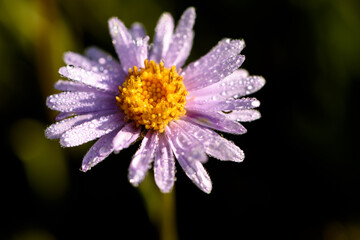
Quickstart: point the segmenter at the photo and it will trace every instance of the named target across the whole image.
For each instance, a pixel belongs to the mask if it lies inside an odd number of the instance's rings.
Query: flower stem
[[[161,239],[164,240],[178,240],[177,235],[176,220],[175,215],[176,217],[175,208],[176,205],[175,200],[175,191],[173,188],[172,192],[171,192],[167,194],[163,194],[163,206],[162,210],[161,229]]]
[[[165,194],[161,193],[157,187],[152,177],[147,176],[139,187],[140,192],[142,196],[149,218],[153,225],[157,227],[159,232],[159,236],[161,240],[178,240],[176,222],[176,216],[175,191],[173,188],[172,192]]]

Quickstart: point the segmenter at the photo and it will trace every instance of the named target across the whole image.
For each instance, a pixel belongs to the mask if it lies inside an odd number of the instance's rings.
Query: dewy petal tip
[[[50,95],[46,100],[46,105],[51,109],[59,112],[55,123],[49,126],[44,133],[48,139],[60,139],[61,146],[66,147],[76,146],[98,139],[85,155],[81,167],[81,171],[87,171],[113,153],[119,152],[144,136],[139,149],[132,158],[129,168],[129,180],[132,185],[138,186],[144,178],[148,170],[153,165],[155,182],[162,193],[170,192],[175,182],[175,159],[197,188],[208,194],[212,191],[212,182],[203,165],[208,160],[208,156],[224,161],[242,162],[244,158],[244,152],[232,142],[224,138],[213,130],[242,135],[247,130],[238,122],[248,122],[260,118],[260,112],[254,109],[260,106],[260,102],[255,98],[246,96],[259,90],[265,85],[265,79],[259,76],[250,76],[246,70],[239,68],[246,57],[240,54],[245,45],[244,39],[223,39],[204,56],[198,60],[183,67],[191,51],[194,34],[193,28],[196,16],[195,7],[190,7],[185,10],[176,26],[170,13],[162,13],[155,29],[153,44],[149,44],[149,39],[143,26],[139,23],[134,23],[128,30],[123,22],[116,17],[110,18],[108,22],[110,34],[118,59],[95,47],[86,48],[85,56],[71,52],[65,52],[63,58],[67,66],[61,67],[58,73],[67,80],[59,80],[54,87],[62,93]]]

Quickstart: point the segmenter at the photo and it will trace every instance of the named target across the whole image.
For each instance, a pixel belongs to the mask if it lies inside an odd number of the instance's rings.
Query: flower
[[[172,190],[175,178],[175,158],[189,178],[204,192],[210,193],[213,185],[203,165],[208,159],[208,155],[218,159],[240,162],[244,159],[244,152],[232,142],[219,135],[213,130],[242,135],[246,130],[239,122],[257,120],[261,114],[255,109],[260,104],[257,99],[245,96],[259,90],[266,82],[261,76],[249,76],[247,71],[239,68],[246,57],[240,54],[245,45],[243,40],[223,39],[206,55],[182,68],[190,52],[194,35],[193,28],[195,17],[195,9],[191,7],[184,12],[175,29],[173,17],[166,12],[161,16],[156,27],[153,45],[149,45],[149,38],[141,24],[135,22],[129,30],[118,18],[110,18],[109,25],[112,41],[120,61],[115,60],[111,55],[95,47],[87,49],[84,56],[71,52],[65,53],[64,60],[67,66],[60,68],[59,73],[70,80],[60,80],[55,83],[55,88],[63,92],[47,97],[48,108],[61,112],[56,117],[57,122],[49,126],[45,132],[47,139],[60,139],[60,144],[64,147],[73,147],[99,138],[84,157],[81,170],[86,171],[107,157],[113,152],[117,153],[128,147],[139,138],[143,138],[140,147],[132,158],[129,169],[129,181],[135,186],[142,182],[153,161],[155,182],[161,191],[166,193]]]

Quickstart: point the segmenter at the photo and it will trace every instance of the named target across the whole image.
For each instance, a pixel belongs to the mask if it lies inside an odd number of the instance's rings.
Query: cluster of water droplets
[[[259,119],[261,116],[260,112],[256,110],[252,109],[246,109],[248,110],[231,111],[230,113],[226,113],[225,116],[230,119],[233,120],[241,122],[245,122],[252,121]]]
[[[113,96],[105,94],[101,94],[94,92],[63,92],[61,93],[52,95],[47,98],[47,105],[50,109],[62,112],[73,112],[78,113],[93,112],[111,109],[116,109],[116,104]]]
[[[95,165],[106,158],[106,157],[112,153],[113,149],[112,141],[114,137],[117,132],[115,131],[114,131],[110,133],[109,134],[102,137],[93,145],[84,157],[81,169],[84,172],[89,170]]]
[[[188,110],[186,115],[183,119],[190,122],[194,123],[198,125],[217,130],[234,134],[243,134],[247,131],[244,126],[237,122],[229,119],[223,114],[219,112],[200,111],[194,110]]]
[[[117,61],[112,58],[112,56],[98,49],[94,48],[91,48],[86,51],[87,57],[81,55],[76,53],[69,52],[64,55],[64,59],[68,66],[60,68],[59,72],[63,76],[75,81],[80,82],[93,87],[101,91],[116,92],[117,90],[117,86],[125,79],[125,74],[122,70],[120,65]]]
[[[220,160],[228,160],[238,162],[242,161],[244,158],[244,154],[242,150],[233,143],[227,140],[211,130],[206,128],[202,128],[198,126],[185,121],[179,120],[178,122],[180,126],[182,126],[189,134],[193,136],[202,143],[205,149],[206,153]]]
[[[158,186],[162,192],[168,192],[172,189],[175,179],[175,161],[173,153],[169,145],[168,140],[164,134],[158,134],[159,139],[158,141],[158,145],[155,151],[154,171],[154,175],[155,181]]]
[[[127,73],[129,69],[135,66],[143,67],[143,62],[148,56],[148,45],[149,37],[145,36],[144,38],[136,37],[134,38],[125,26],[120,20],[116,18],[109,19],[109,25],[110,31],[112,38],[112,42],[119,58],[122,66],[123,72]]]
[[[168,136],[169,141],[173,151],[179,163],[189,178],[201,189],[206,192],[211,192],[211,181],[207,173],[203,167],[201,162],[207,162],[207,157],[203,145],[193,137],[185,132],[181,127],[174,122],[171,122],[168,127],[166,132]]]
[[[112,115],[107,115],[99,117],[83,123],[72,128],[64,133],[61,137],[60,142],[62,146],[67,147],[77,146],[100,137],[107,134],[111,132],[122,124],[122,120],[120,114],[110,114]]]
[[[121,128],[121,130],[117,133],[112,142],[113,148],[114,148],[114,152],[117,153],[124,149],[128,147],[135,141],[139,138],[141,129],[135,126],[136,125],[132,122],[125,124],[125,126]]]
[[[156,62],[160,62],[163,58],[167,52],[170,44],[173,33],[174,27],[174,21],[171,15],[167,13],[164,13],[160,18],[155,30],[155,33],[152,48],[149,59],[153,60]]]
[[[155,150],[156,149],[158,140],[157,133],[152,131],[149,131],[142,141],[140,148],[135,154],[132,159],[129,169],[129,180],[134,186],[138,186],[139,183],[144,179],[145,175],[147,172],[151,167],[151,165]]]
[[[182,67],[190,53],[192,46],[193,36],[194,38],[193,26],[195,22],[195,16],[196,16],[194,8],[188,8],[181,17],[177,26],[171,38],[170,44],[168,49],[164,58],[165,67],[170,67],[174,65],[178,67]]]
[[[45,134],[47,138],[52,139],[56,139],[60,137],[61,135],[74,126],[79,125],[87,121],[88,121],[97,116],[97,114],[90,113],[90,114],[79,115],[74,117],[65,119],[55,123],[51,125],[46,129]]]
[[[245,44],[243,40],[236,40],[224,39],[217,44],[211,51],[197,61],[190,64],[186,67],[182,73],[184,77],[184,82],[188,90],[194,90],[202,88],[215,83],[221,80],[233,72],[240,67],[243,62],[245,58],[243,55],[239,55]]]

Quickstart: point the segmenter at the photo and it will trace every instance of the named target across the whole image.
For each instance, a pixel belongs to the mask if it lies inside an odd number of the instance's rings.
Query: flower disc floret
[[[118,105],[125,114],[125,120],[129,121],[131,120],[135,122],[136,126],[144,125],[146,129],[158,130],[159,132],[163,132],[168,123],[173,120],[177,120],[186,113],[185,108],[187,91],[183,83],[183,77],[178,74],[175,66],[168,68],[164,67],[163,61],[158,64],[153,61],[145,60],[144,63],[145,67],[139,69],[135,66],[129,69],[129,72],[122,86],[119,86],[119,94],[116,98]]]

